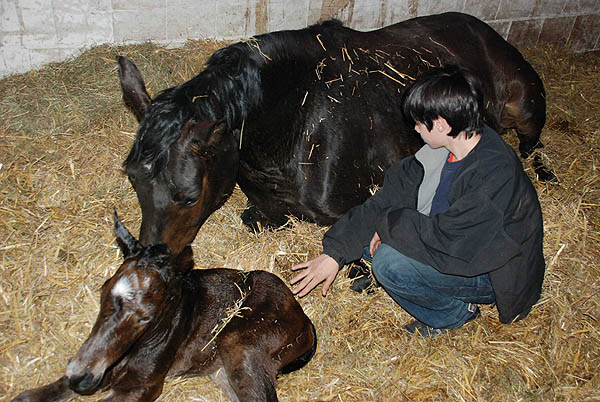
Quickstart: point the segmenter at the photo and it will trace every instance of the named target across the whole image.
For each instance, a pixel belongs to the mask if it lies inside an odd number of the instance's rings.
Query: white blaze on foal
[[[123,277],[116,283],[111,292],[114,297],[120,297],[124,299],[129,300],[133,299],[134,292],[129,277]],[[133,278],[136,279],[138,278]]]

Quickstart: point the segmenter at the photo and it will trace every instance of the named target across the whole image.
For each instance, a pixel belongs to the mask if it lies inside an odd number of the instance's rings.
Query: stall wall
[[[413,17],[448,11],[462,11],[476,16],[486,21],[508,40],[519,46],[534,46],[540,43],[554,43],[578,52],[600,49],[600,0],[348,0],[70,0],[0,0],[0,76],[32,70],[48,62],[63,60],[97,44],[124,44],[151,41],[172,46],[180,45],[188,39],[212,38],[221,39],[238,39],[275,30],[300,28],[333,17],[358,30],[370,30]]]

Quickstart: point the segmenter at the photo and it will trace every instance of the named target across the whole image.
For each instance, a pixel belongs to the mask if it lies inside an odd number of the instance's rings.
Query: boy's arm
[[[376,228],[383,242],[412,258],[432,266],[444,273],[469,276],[473,276],[489,272],[502,266],[509,260],[519,253],[519,245],[504,231],[504,216],[512,198],[517,196],[515,171],[509,165],[492,169],[496,174],[477,180],[475,187],[472,182],[469,188],[463,195],[453,202],[449,210],[444,213],[429,217],[409,208],[404,208],[389,210],[377,221]]]
[[[360,258],[364,247],[368,245],[376,229],[376,223],[386,210],[392,207],[402,207],[415,208],[419,183],[422,177],[422,168],[414,157],[408,157],[389,168],[386,172],[383,186],[375,194],[362,204],[351,209],[328,230],[323,239],[323,253],[333,258],[341,267],[347,263]]]

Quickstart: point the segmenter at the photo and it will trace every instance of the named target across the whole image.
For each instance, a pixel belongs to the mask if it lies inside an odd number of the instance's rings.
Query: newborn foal
[[[277,374],[291,372],[304,366],[313,356],[316,348],[316,334],[312,323],[285,284],[276,276],[264,271],[246,272],[228,269],[191,270],[194,265],[191,248],[187,246],[179,254],[173,255],[165,244],[142,247],[123,225],[115,214],[115,234],[125,260],[113,276],[102,285],[100,311],[90,335],[67,366],[65,375],[53,383],[21,393],[12,401],[62,401],[80,394],[92,394],[98,391],[109,391],[102,401],[152,401],[160,396],[166,376],[187,376],[208,375],[235,401],[277,401],[275,382]]]

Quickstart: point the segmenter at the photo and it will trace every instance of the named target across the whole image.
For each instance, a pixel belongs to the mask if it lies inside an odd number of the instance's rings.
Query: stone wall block
[[[218,18],[215,1],[181,0],[170,0],[166,9],[166,35],[168,40],[179,42],[194,38],[196,39],[214,37],[217,24],[224,20]]]
[[[503,19],[516,19],[526,17],[528,17],[532,14],[534,6],[534,2],[530,0],[501,0],[499,3],[499,7],[496,19],[502,20]]]
[[[511,22],[509,21],[492,21],[487,23],[490,26],[497,32],[505,39],[507,39],[509,31],[511,27]]]
[[[600,31],[600,15],[591,15],[577,16],[569,38],[568,45],[572,50],[577,52],[593,50],[599,41]]]
[[[417,8],[418,15],[424,15],[437,14],[450,11],[463,11],[463,9],[465,2],[464,0],[419,0]]]
[[[507,39],[508,41],[517,46],[531,47],[537,45],[543,23],[543,20],[525,20],[521,21],[513,21],[510,28]]]
[[[112,0],[112,10],[153,10],[159,8],[165,8],[168,0]],[[197,2],[202,2],[205,0],[200,0]]]
[[[553,43],[559,46],[566,46],[577,52],[600,50],[600,0],[272,0],[4,0],[0,0],[0,77],[15,72],[23,72],[45,63],[74,55],[93,45],[108,43],[119,44],[152,41],[166,45],[182,45],[186,40],[209,38],[235,40],[277,30],[301,28],[333,17],[342,21],[346,26],[362,31],[369,31],[414,17],[450,11],[461,11],[475,16],[487,22],[506,39],[518,46],[534,46],[540,43]]]
[[[3,1],[0,4],[0,32],[2,33],[19,32],[21,28],[18,11],[16,2]]]
[[[534,17],[550,17],[557,16],[561,15],[566,3],[572,0],[536,0],[531,15]]]
[[[554,18],[546,18],[543,23],[539,38],[539,43],[544,43],[553,44],[561,47],[566,46],[576,18],[574,17],[556,17]]]
[[[485,21],[490,21],[495,19],[498,12],[499,2],[488,2],[477,0],[466,0],[465,3],[464,12],[472,15]]]
[[[597,10],[598,6],[598,0],[568,0],[565,5],[563,12],[570,14],[583,14],[592,13]]]
[[[157,8],[153,9],[149,9],[148,12],[141,12],[141,10],[131,10],[115,11],[113,14],[113,23],[114,41],[118,43],[121,42],[141,42],[149,40],[162,41],[166,41],[166,12],[164,8]]]

